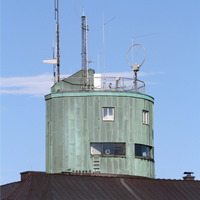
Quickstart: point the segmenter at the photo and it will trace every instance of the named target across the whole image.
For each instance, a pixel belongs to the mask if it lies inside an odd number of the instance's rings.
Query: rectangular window
[[[92,143],[90,144],[91,148],[91,155],[109,156],[125,156],[125,143],[110,143],[106,142],[104,143]]]
[[[149,124],[148,115],[148,111],[145,110],[144,109],[142,114],[143,116],[143,124]]]
[[[111,108],[108,107],[106,108],[102,108],[102,111],[103,121],[114,121],[114,108],[110,107]]]
[[[153,151],[153,147],[147,146],[148,145],[135,144],[135,156],[141,158],[152,159],[154,158]]]

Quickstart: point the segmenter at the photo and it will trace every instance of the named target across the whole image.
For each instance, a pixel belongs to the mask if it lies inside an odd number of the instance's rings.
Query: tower
[[[96,173],[122,174],[131,175],[142,176],[155,178],[154,152],[154,98],[145,94],[145,83],[137,79],[137,72],[141,65],[136,64],[132,66],[136,76],[132,79],[118,76],[116,77],[102,77],[96,76],[94,69],[87,69],[87,17],[82,15],[82,69],[73,75],[58,82],[51,88],[51,93],[45,96],[46,106],[46,172],[50,173],[90,171]]]

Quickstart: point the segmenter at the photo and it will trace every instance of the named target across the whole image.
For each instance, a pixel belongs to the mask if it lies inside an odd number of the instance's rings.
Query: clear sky
[[[182,179],[184,171],[193,171],[196,179],[200,180],[200,92],[199,88],[200,64],[200,0],[194,0],[170,0],[166,1],[132,0],[105,0],[104,5],[104,17],[106,22],[113,18],[116,18],[105,25],[105,67],[106,73],[131,77],[132,72],[126,61],[126,54],[131,44],[132,36],[134,43],[142,44],[146,50],[146,60],[139,72],[138,78],[146,83],[146,93],[155,98],[154,111],[155,156],[156,178],[175,179]],[[45,171],[45,104],[44,95],[49,93],[52,82],[52,65],[41,62],[46,59],[52,59],[52,48],[56,33],[56,22],[54,18],[54,2],[37,0],[32,1],[22,0],[1,0],[1,7],[1,185],[20,180],[20,172],[29,171]],[[89,57],[95,62],[88,65],[97,71],[97,55],[103,52],[103,37],[102,20],[103,0],[89,0],[60,0],[60,41],[61,77],[74,73],[81,69],[81,24],[82,6],[85,6],[85,14],[88,18],[89,29],[88,36],[88,43]],[[100,55],[99,70],[103,74],[103,56]],[[147,35],[143,37],[135,37]]]

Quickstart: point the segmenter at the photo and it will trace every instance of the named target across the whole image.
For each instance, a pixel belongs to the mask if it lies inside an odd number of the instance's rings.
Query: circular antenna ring
[[[140,66],[143,64],[146,58],[146,52],[144,47],[140,44],[133,44],[129,49],[127,53],[127,56],[126,57],[128,65],[132,68],[133,68],[133,71],[139,71]],[[129,61],[128,60],[128,54],[131,48],[135,47],[133,46],[141,46],[143,48],[144,52],[144,58],[142,63],[141,64],[137,64],[137,63],[134,65],[130,65]]]

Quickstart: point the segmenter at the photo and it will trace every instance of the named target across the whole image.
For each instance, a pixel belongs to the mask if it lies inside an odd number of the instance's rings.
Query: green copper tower
[[[122,174],[140,176],[155,178],[154,147],[154,98],[145,94],[145,83],[137,79],[137,72],[142,64],[138,64],[130,65],[134,72],[134,78],[127,78],[119,76],[115,77],[107,77],[105,75],[98,74],[92,69],[88,69],[87,48],[87,34],[88,28],[87,23],[87,19],[84,15],[82,18],[82,39],[86,41],[82,41],[82,70],[65,79],[59,80],[52,86],[51,93],[45,96],[46,106],[46,173],[76,172],[106,173],[111,174]],[[140,44],[134,44],[140,46],[144,49]],[[56,58],[52,61],[56,62]]]
[[[56,173],[68,171],[86,171],[105,173],[134,175],[154,178],[155,175],[153,151],[154,147],[154,98],[143,93],[132,91],[130,87],[124,87],[134,81],[121,77],[105,77],[95,76],[94,70],[88,69],[89,78],[81,76],[84,74],[81,70],[75,74],[55,84],[52,88],[50,94],[45,96],[46,104],[46,173]],[[140,89],[144,90],[144,83],[137,81],[143,85]]]

